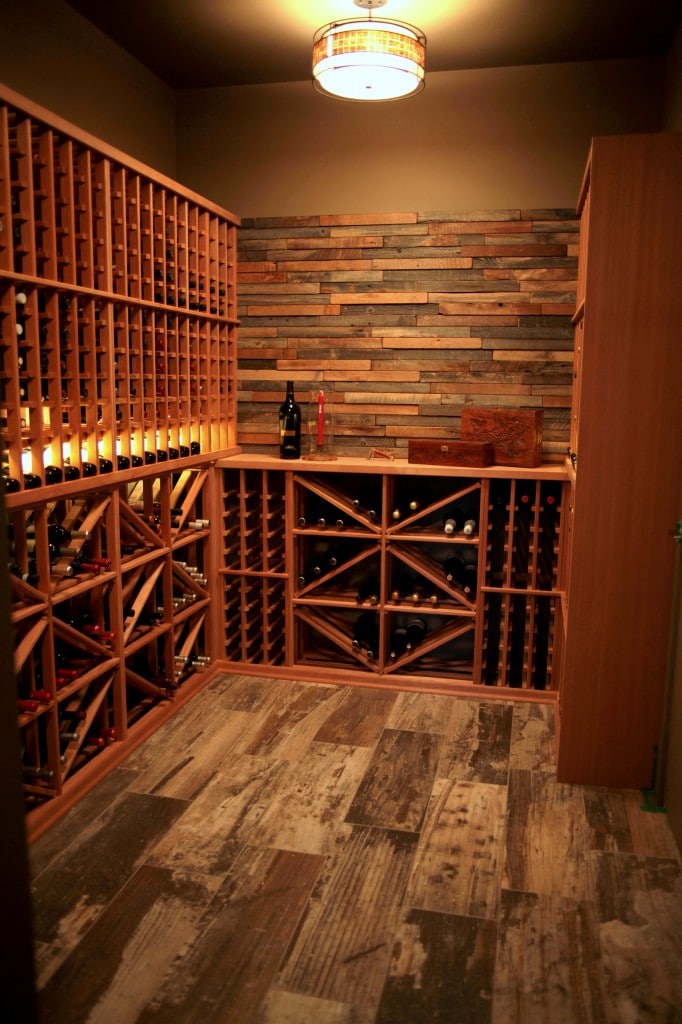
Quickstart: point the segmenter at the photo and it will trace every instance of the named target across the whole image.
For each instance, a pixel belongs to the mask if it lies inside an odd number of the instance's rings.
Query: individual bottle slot
[[[516,481],[515,488],[514,528],[513,532],[511,561],[512,577],[512,586],[525,589],[530,585],[532,577],[532,561],[533,553],[531,541],[531,536],[534,518],[535,483]]]
[[[552,590],[556,580],[559,538],[558,534],[560,512],[561,488],[559,484],[554,488],[546,487],[541,496],[541,504],[539,522],[537,569],[537,585],[539,589]]]
[[[527,649],[527,614],[528,610],[527,599],[522,595],[512,595],[510,617],[510,633],[508,643],[509,652],[507,670],[507,682],[510,687],[521,687],[524,682],[526,665],[525,660]]]
[[[423,480],[414,479],[403,482],[396,480],[396,491],[390,514],[390,521],[395,524],[409,518],[426,509],[434,500],[432,488]]]
[[[489,586],[504,586],[506,579],[506,573],[507,565],[506,556],[509,519],[510,485],[508,481],[493,481],[491,485],[490,500],[488,514],[487,561],[487,581]]]

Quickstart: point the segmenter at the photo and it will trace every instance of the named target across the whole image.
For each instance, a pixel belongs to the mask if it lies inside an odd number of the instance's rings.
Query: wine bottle
[[[300,457],[301,407],[295,402],[293,381],[287,381],[285,400],[280,407],[279,414],[279,439],[280,457],[284,459],[296,459]]]
[[[0,478],[2,488],[5,493],[15,493],[21,490],[21,484],[17,479],[9,476],[2,475]]]
[[[415,581],[413,575],[408,572],[399,572],[392,578],[391,601],[398,602],[407,598],[413,594],[415,587]]]
[[[412,649],[422,641],[428,631],[428,624],[424,618],[419,617],[409,619],[406,624],[406,637],[408,649]]]
[[[357,650],[363,650],[369,659],[374,659],[378,653],[379,632],[379,626],[378,617],[375,612],[364,612],[358,618],[354,624],[352,646]]]
[[[304,569],[298,578],[299,586],[304,586],[312,581],[320,578],[323,572],[321,565],[316,562],[310,562]]]
[[[443,530],[447,535],[451,535],[460,531],[468,536],[476,532],[478,528],[478,506],[475,504],[470,504],[466,506],[457,506],[446,515],[443,520]]]
[[[376,510],[368,506],[358,498],[352,500],[353,509],[359,514],[364,516],[371,522],[377,521],[377,515]]]
[[[58,547],[66,546],[73,537],[78,538],[89,539],[91,532],[77,529],[69,530],[58,523],[50,523],[47,528],[48,541]],[[35,526],[31,523],[26,530],[27,536],[35,536]]]
[[[465,508],[463,515],[464,521],[462,527],[462,531],[465,535],[470,536],[476,533],[478,529],[478,523],[479,509],[477,504],[471,504]]]
[[[462,553],[458,552],[446,559],[443,567],[447,582],[453,583],[461,589],[471,598],[475,597],[477,586],[477,564],[468,562]]]
[[[368,604],[375,605],[379,603],[380,585],[380,580],[376,577],[366,577],[360,583],[358,588],[356,600],[360,604]]]
[[[39,702],[35,700],[17,699],[17,708],[20,713],[27,714],[32,714],[38,711],[39,706]]]
[[[9,570],[11,574],[22,581],[27,583],[32,586],[37,586],[39,583],[39,578],[36,570],[36,564],[35,559],[30,559],[26,572],[19,566],[13,563],[9,563]]]
[[[45,467],[45,481],[47,485],[61,483],[63,479],[63,473],[60,467],[51,465]]]
[[[442,525],[443,531],[446,535],[451,535],[459,531],[463,523],[455,511],[444,517]]]
[[[408,650],[408,644],[407,631],[405,627],[397,627],[393,632],[391,636],[390,649],[390,659],[394,661]]]

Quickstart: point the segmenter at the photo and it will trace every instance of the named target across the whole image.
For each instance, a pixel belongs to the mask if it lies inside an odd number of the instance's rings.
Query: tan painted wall
[[[0,81],[28,98],[128,154],[172,177],[176,174],[175,92],[61,0],[14,0],[2,4],[0,19],[2,54],[0,62]]]
[[[567,207],[575,204],[591,135],[660,130],[663,125],[665,61],[646,59],[435,73],[429,75],[426,89],[417,97],[389,104],[367,105],[332,100],[316,93],[309,82],[203,90],[188,90],[178,95],[178,172],[181,180],[242,216],[277,216],[348,212],[504,209],[519,207]]]

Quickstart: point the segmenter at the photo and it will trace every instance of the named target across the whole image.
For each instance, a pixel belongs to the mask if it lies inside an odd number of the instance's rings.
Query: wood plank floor
[[[30,848],[41,1021],[57,1024],[189,1024],[645,1024],[682,1022],[682,868],[665,814],[645,810],[641,793],[557,784],[554,770],[553,712],[545,706],[220,675]]]

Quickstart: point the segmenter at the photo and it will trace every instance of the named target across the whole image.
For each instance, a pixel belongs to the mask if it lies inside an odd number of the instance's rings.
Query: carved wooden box
[[[543,416],[543,410],[515,410],[466,407],[462,408],[461,425],[461,439],[491,442],[493,446],[495,464],[524,467],[535,467],[541,463]]]
[[[493,445],[485,441],[471,441],[435,439],[416,439],[408,441],[408,462],[432,465],[440,465],[474,467],[485,467],[493,464]]]

